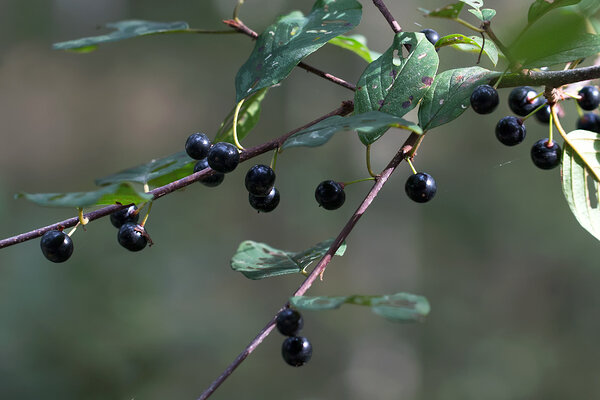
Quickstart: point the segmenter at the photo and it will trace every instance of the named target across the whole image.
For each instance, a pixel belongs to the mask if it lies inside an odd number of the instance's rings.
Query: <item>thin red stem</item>
[[[395,19],[387,7],[384,3],[383,0],[373,0],[373,4],[376,6],[387,21],[395,33],[399,33],[402,32],[402,29],[398,22]]]

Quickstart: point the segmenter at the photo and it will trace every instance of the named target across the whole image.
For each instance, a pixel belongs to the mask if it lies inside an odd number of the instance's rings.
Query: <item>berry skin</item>
[[[552,169],[556,167],[560,164],[561,156],[561,149],[559,145],[554,141],[552,142],[552,146],[548,148],[548,139],[541,139],[534,144],[531,150],[531,157],[534,164],[538,167],[542,169]]]
[[[208,187],[215,187],[221,184],[224,180],[225,174],[221,172],[217,172],[215,171],[212,175],[204,177],[198,181]],[[208,163],[206,158],[197,162],[194,167],[193,171],[195,173],[205,169],[209,167]]]
[[[327,210],[334,210],[340,208],[344,204],[345,200],[345,194],[343,185],[339,183],[332,180],[327,180],[320,183],[317,187],[315,191],[315,198],[320,206]]]
[[[577,129],[581,129],[590,131],[600,133],[600,118],[597,114],[591,113],[584,113],[577,121],[577,126],[576,124]]]
[[[520,116],[525,116],[533,111],[542,104],[543,100],[538,97],[534,99],[537,95],[536,91],[532,88],[528,86],[524,86],[522,87],[518,87],[513,89],[509,95],[508,101],[510,109],[516,114]]]
[[[549,105],[546,105],[546,106],[542,108],[535,113],[535,118],[541,123],[546,124],[550,122],[550,120],[551,110]]]
[[[498,93],[495,88],[487,84],[478,86],[472,93],[470,98],[470,102],[473,109],[476,113],[481,114],[489,114],[495,110],[499,103],[499,98]]]
[[[432,29],[424,29],[420,31],[420,32],[424,34],[429,42],[435,45],[436,43],[439,39],[439,33]]]
[[[125,248],[133,252],[139,251],[145,248],[148,242],[147,238],[147,234],[144,227],[134,223],[129,222],[122,225],[118,233],[118,240],[119,244]]]
[[[209,166],[217,172],[228,173],[234,170],[240,162],[240,155],[238,149],[232,144],[225,142],[219,142],[212,146],[208,153],[207,160]]]
[[[110,220],[113,226],[119,229],[123,224],[128,222],[132,222],[136,223],[139,218],[139,214],[135,205],[130,206],[122,209],[115,212],[110,215]]]
[[[265,196],[269,194],[274,185],[276,176],[274,171],[270,167],[263,165],[254,165],[247,173],[245,179],[245,186],[249,193],[258,196]]]
[[[421,173],[411,175],[407,180],[405,186],[405,191],[409,198],[418,203],[425,203],[432,199],[436,193],[437,189],[436,183],[432,176],[426,173],[419,172]]]
[[[292,336],[285,339],[282,346],[282,355],[285,362],[292,366],[297,367],[301,366],[310,360],[312,355],[312,344],[304,337]]]
[[[496,126],[495,131],[496,136],[499,141],[503,144],[507,146],[513,146],[518,144],[522,142],[526,135],[526,129],[524,124],[522,120],[513,116],[506,116],[499,121]]]
[[[211,142],[207,135],[203,133],[194,133],[187,138],[185,145],[185,149],[188,155],[192,158],[196,160],[205,159],[211,147]]]
[[[40,244],[43,255],[50,261],[57,263],[63,262],[69,259],[73,252],[73,241],[68,235],[63,232],[56,230],[52,230],[47,232],[42,236]]]
[[[255,209],[260,212],[271,212],[276,208],[280,201],[280,194],[278,190],[274,186],[267,196],[256,196],[249,192],[249,202],[251,206]]]
[[[301,314],[296,310],[286,308],[278,314],[276,320],[276,324],[277,328],[282,335],[289,336],[293,336],[297,335],[303,326],[303,319]]]
[[[594,110],[600,103],[600,92],[596,86],[584,86],[578,93],[581,98],[577,100],[578,103],[581,108],[588,111]]]

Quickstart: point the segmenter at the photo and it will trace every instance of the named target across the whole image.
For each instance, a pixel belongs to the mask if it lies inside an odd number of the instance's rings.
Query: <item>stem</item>
[[[407,157],[406,160],[408,163],[413,173],[414,174],[416,175],[418,173],[413,164],[410,158]]]
[[[553,141],[553,121],[554,119],[552,111],[550,114],[549,123],[549,132],[548,147],[552,147]]]
[[[370,153],[371,145],[367,145],[366,148],[366,164],[368,172],[369,173],[371,177],[377,177],[377,175],[373,172],[371,164],[371,160]]]
[[[232,126],[233,130],[233,138],[235,146],[240,150],[243,151],[244,149],[242,145],[239,142],[237,134],[237,126],[239,114],[241,108],[245,100],[245,98],[238,102],[238,103],[235,109]]]
[[[395,33],[399,33],[402,32],[402,29],[389,10],[382,0],[373,0],[373,4],[376,6],[387,21]]]
[[[275,171],[277,159],[279,151],[279,148],[276,148],[274,151],[270,165],[270,168]]]
[[[490,21],[485,21],[482,25],[484,31],[494,43],[501,52],[505,55],[509,62],[509,66],[513,66],[515,63],[512,57],[511,57],[509,49],[504,45],[494,33],[491,27]]]
[[[584,67],[571,70],[549,71],[530,71],[526,74],[514,73],[504,75],[501,83],[498,87],[502,88],[507,87],[515,87],[528,85],[533,86],[547,86],[555,88],[568,84],[576,82],[600,78],[600,65],[594,66]],[[492,82],[497,81],[492,79]]]
[[[144,227],[148,219],[152,208],[153,202],[154,201],[150,201],[148,207],[148,209],[145,216],[143,220],[140,224],[140,226]]]
[[[466,27],[479,33],[485,32],[484,31],[484,30],[477,27],[460,18],[455,18],[454,21]]]
[[[322,276],[327,266],[336,252],[349,235],[358,221],[369,207],[391,175],[397,167],[411,150],[413,146],[419,139],[419,135],[412,132],[404,144],[384,169],[363,201],[340,232],[327,252],[322,258],[299,288],[294,292],[292,296],[301,296],[305,294],[319,276]],[[270,333],[274,329],[277,313],[247,346],[206,390],[201,395],[197,400],[204,400],[210,397],[217,389],[234,371],[262,342]],[[288,302],[280,308],[278,312],[287,307]]]
[[[347,182],[343,182],[342,184],[344,187],[347,186],[357,183],[367,181],[377,180],[377,178],[375,177],[367,177],[369,178],[364,178]]]
[[[67,235],[70,237],[74,234],[80,224],[79,221]]]
[[[535,109],[524,117],[522,119],[523,123],[525,121],[536,113],[544,107],[548,105],[545,103],[543,104],[542,104]],[[543,92],[539,93],[542,95],[545,93]],[[539,95],[535,97],[539,97],[541,95]]]
[[[257,146],[247,149],[240,154],[240,162],[248,160],[271,150],[279,148],[290,136],[319,122],[325,119],[335,115],[345,116],[353,112],[355,104],[351,101],[344,101],[340,107],[316,119],[301,127],[295,129],[277,138]],[[79,221],[79,217],[75,217],[55,223],[45,227],[38,228],[28,232],[1,240],[0,241],[0,249],[40,237],[46,232],[52,230],[62,230],[66,228],[75,226]],[[208,168],[160,187],[154,189],[150,192],[154,196],[152,200],[155,200],[194,183],[205,177],[214,174],[213,170]],[[91,221],[107,216],[114,212],[133,205],[114,204],[99,209],[84,215],[84,217]]]

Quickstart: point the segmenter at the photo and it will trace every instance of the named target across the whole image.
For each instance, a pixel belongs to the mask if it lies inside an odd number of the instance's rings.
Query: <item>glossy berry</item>
[[[585,113],[578,119],[576,125],[577,129],[581,129],[590,131],[600,133],[600,118],[597,114],[591,113]]]
[[[418,203],[425,203],[432,199],[436,193],[437,189],[436,183],[432,176],[426,173],[419,172],[421,173],[411,175],[407,180],[405,186],[405,191],[409,198]]]
[[[598,107],[600,103],[600,92],[596,86],[584,86],[578,93],[581,97],[577,100],[580,107],[585,110],[591,111]]]
[[[40,244],[43,255],[50,261],[57,263],[63,262],[69,259],[73,252],[73,241],[68,235],[63,232],[56,230],[52,230],[47,232],[42,236]]]
[[[199,182],[208,187],[215,187],[221,184],[224,180],[225,174],[221,172],[217,172],[215,171],[212,175],[201,178]],[[193,171],[195,173],[205,169],[209,167],[208,163],[206,158],[197,162],[194,167]]]
[[[550,122],[550,120],[551,110],[549,105],[547,105],[538,110],[535,114],[535,118],[541,123],[546,124]]]
[[[256,196],[249,192],[249,202],[251,206],[255,209],[260,212],[271,212],[276,208],[280,201],[280,194],[277,188],[273,187],[267,196]]]
[[[292,366],[296,367],[301,366],[310,360],[312,355],[312,344],[304,337],[291,336],[285,339],[282,346],[282,355],[285,362]]]
[[[510,92],[508,100],[509,106],[512,111],[516,114],[520,116],[525,116],[533,111],[542,104],[543,100],[539,97],[536,97],[537,95],[536,91],[532,88],[528,86],[524,86],[515,88]]]
[[[478,86],[472,93],[470,98],[470,102],[473,109],[476,113],[481,114],[489,114],[495,110],[499,103],[499,98],[498,93],[495,88],[487,84]]]
[[[129,250],[134,252],[139,251],[145,248],[148,242],[146,233],[145,228],[138,224],[129,222],[122,225],[118,233],[118,242],[125,248]]]
[[[135,205],[131,205],[115,212],[110,215],[110,221],[114,227],[119,228],[125,223],[130,222],[137,222],[139,218],[139,214]]]
[[[266,196],[270,192],[274,185],[276,176],[274,170],[267,166],[261,164],[252,166],[247,173],[245,179],[245,186],[248,192],[256,196]]]
[[[523,121],[519,118],[512,116],[506,116],[499,121],[496,126],[495,131],[496,136],[499,141],[503,144],[507,146],[513,146],[518,144],[522,142],[526,135],[526,129]]]
[[[344,204],[345,200],[345,195],[344,188],[342,184],[331,180],[327,180],[320,183],[317,187],[315,191],[315,198],[319,205],[327,210],[334,210],[340,208]]]
[[[420,31],[420,32],[424,34],[428,41],[434,45],[436,44],[436,43],[439,39],[439,33],[432,29],[424,29]]]
[[[192,158],[196,160],[200,160],[206,158],[208,152],[211,147],[211,142],[207,135],[203,133],[194,133],[187,138],[185,145],[185,149],[188,155]]]
[[[219,142],[212,146],[208,153],[207,160],[209,166],[217,172],[228,173],[234,170],[237,166],[240,159],[240,155],[237,147],[232,144],[225,142]]]
[[[559,145],[554,141],[552,142],[552,146],[548,147],[548,139],[541,139],[534,144],[531,150],[531,157],[534,164],[538,167],[542,169],[552,169],[556,167],[560,164],[561,156],[561,149]]]
[[[276,320],[276,324],[277,328],[282,335],[289,336],[294,336],[299,333],[303,326],[303,319],[301,314],[296,310],[286,308],[280,312],[277,316]]]

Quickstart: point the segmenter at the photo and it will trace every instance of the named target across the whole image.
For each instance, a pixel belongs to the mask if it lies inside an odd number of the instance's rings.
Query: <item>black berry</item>
[[[538,167],[542,169],[552,169],[556,167],[560,164],[561,156],[561,149],[559,145],[554,141],[552,142],[552,146],[548,147],[548,139],[541,139],[534,144],[531,150],[531,157],[534,164]]]
[[[110,215],[110,221],[114,227],[119,228],[125,223],[130,222],[137,222],[139,218],[139,214],[135,205],[131,205],[115,212]]]
[[[301,366],[310,360],[312,355],[312,344],[304,337],[299,337],[293,336],[285,339],[282,346],[282,355],[285,362],[292,366],[296,367]]]
[[[328,210],[334,210],[340,208],[344,204],[345,200],[345,194],[343,185],[339,183],[332,180],[327,180],[320,183],[317,187],[315,191],[315,198],[319,205]]]
[[[424,29],[420,31],[420,32],[424,34],[429,42],[435,45],[436,43],[439,39],[439,33],[432,29]]]
[[[591,113],[584,113],[577,121],[576,128],[590,131],[600,133],[600,118],[597,114]]]
[[[260,212],[271,212],[276,208],[280,201],[280,194],[278,190],[274,186],[267,196],[256,196],[249,192],[249,202],[251,206],[255,209]]]
[[[499,98],[498,93],[495,88],[487,84],[478,86],[472,93],[470,98],[470,102],[472,107],[474,111],[480,114],[489,114],[495,110],[499,103]]]
[[[525,116],[533,111],[542,104],[543,100],[537,96],[536,91],[532,88],[528,86],[514,88],[510,93],[508,100],[509,106],[512,111],[516,114],[520,116]]]
[[[237,147],[230,143],[224,142],[220,142],[213,145],[208,152],[207,161],[210,167],[217,172],[228,173],[234,170],[237,166],[240,159],[240,155]]]
[[[303,320],[302,316],[298,311],[288,308],[286,308],[277,315],[276,322],[276,326],[280,333],[286,336],[294,336],[299,333],[303,326]]]
[[[550,122],[550,120],[551,110],[549,105],[547,105],[539,109],[535,114],[535,118],[540,122],[544,124],[546,124]]]
[[[270,167],[263,165],[254,165],[247,173],[245,179],[245,185],[248,192],[256,196],[265,196],[269,194],[274,185],[276,176],[274,171]]]
[[[519,118],[512,116],[508,116],[501,119],[497,124],[495,129],[495,133],[498,140],[503,144],[509,146],[513,146],[518,144],[522,142],[526,135],[526,129],[523,121]]]
[[[118,242],[125,248],[131,251],[139,251],[145,248],[148,242],[147,235],[145,228],[138,224],[129,222],[122,225],[118,233]]]
[[[425,203],[432,199],[436,193],[437,189],[436,183],[432,176],[426,173],[419,172],[421,173],[411,175],[407,180],[405,186],[405,191],[409,198],[418,203]]]
[[[190,157],[194,159],[198,160],[205,159],[211,146],[211,142],[207,135],[203,133],[194,133],[187,138],[185,145],[185,149],[187,153]]]
[[[584,86],[578,93],[581,99],[578,99],[578,103],[581,108],[588,111],[593,110],[599,106],[600,102],[600,92],[596,86]]]
[[[199,182],[208,187],[215,187],[221,184],[224,180],[225,174],[221,172],[217,172],[215,171],[212,175],[201,178]],[[208,163],[206,158],[197,162],[194,167],[194,173],[198,172],[205,169],[209,167]]]
[[[69,259],[73,252],[73,241],[68,235],[63,232],[56,230],[52,230],[47,232],[42,236],[40,244],[43,255],[50,261],[57,263],[63,262]]]

